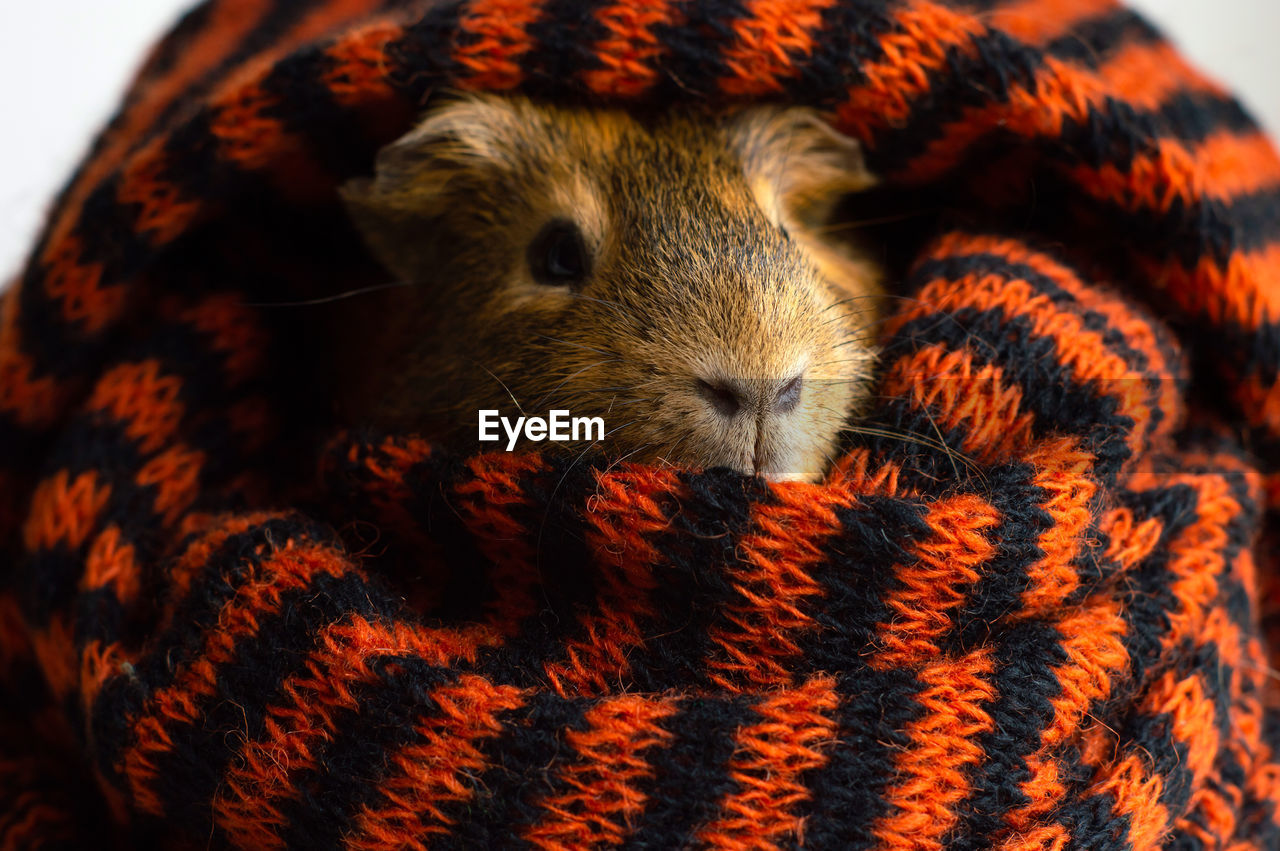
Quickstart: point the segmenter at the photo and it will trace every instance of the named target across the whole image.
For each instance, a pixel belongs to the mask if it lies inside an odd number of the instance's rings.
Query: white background
[[[41,2],[6,1],[0,16],[0,97],[4,118],[0,135],[0,284],[17,271],[47,204],[85,150],[92,133],[107,119],[142,53],[189,4],[188,0],[45,0]],[[1177,41],[1199,65],[1236,89],[1265,125],[1280,133],[1280,3],[1275,0],[1132,0]]]

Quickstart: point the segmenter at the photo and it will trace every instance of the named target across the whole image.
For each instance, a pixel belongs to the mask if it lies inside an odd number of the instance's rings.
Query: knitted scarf
[[[148,56],[120,108],[59,197],[18,281],[0,300],[0,839],[4,847],[492,848],[1231,849],[1280,847],[1280,766],[1264,626],[1272,582],[1267,509],[1280,424],[1280,159],[1237,102],[1190,67],[1143,19],[1107,0],[210,0],[187,14]],[[708,104],[764,100],[810,105],[863,144],[897,221],[885,234],[901,262],[872,411],[820,485],[520,452],[458,458],[411,434],[343,432],[329,422],[306,300],[342,292],[370,263],[335,199],[341,181],[370,171],[375,151],[407,130],[435,91],[502,90],[573,103]]]

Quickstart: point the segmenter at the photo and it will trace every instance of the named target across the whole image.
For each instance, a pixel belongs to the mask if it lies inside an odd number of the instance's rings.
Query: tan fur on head
[[[555,407],[579,416],[603,416],[609,432],[599,450],[633,459],[695,467],[726,466],[779,478],[816,478],[826,466],[842,426],[863,400],[874,357],[868,337],[880,272],[873,262],[820,234],[838,197],[871,185],[858,148],[807,110],[759,107],[720,116],[671,110],[640,118],[620,111],[552,108],[520,98],[482,95],[463,97],[432,110],[417,128],[379,153],[374,176],[346,184],[342,193],[353,219],[378,259],[411,287],[368,301],[353,326],[375,329],[347,340],[361,379],[342,389],[350,418],[417,430],[475,449],[493,449],[475,441],[479,408],[543,415]]]

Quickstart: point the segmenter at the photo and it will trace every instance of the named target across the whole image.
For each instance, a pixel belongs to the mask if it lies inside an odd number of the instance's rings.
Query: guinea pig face
[[[433,110],[415,130],[380,153],[374,177],[350,182],[342,192],[355,222],[382,265],[411,285],[381,304],[375,336],[360,345],[370,361],[351,416],[365,421],[422,430],[474,449],[494,449],[477,441],[478,411],[496,408],[504,417],[545,416],[552,409],[603,420],[605,436],[593,446],[616,457],[696,468],[727,467],[776,479],[815,479],[829,464],[840,431],[864,400],[874,357],[869,338],[879,280],[875,264],[818,233],[838,197],[871,184],[857,148],[805,110],[757,108],[723,116],[669,111],[641,119],[618,111],[557,109],[510,97],[470,96]],[[581,451],[593,445],[581,441],[539,446]]]

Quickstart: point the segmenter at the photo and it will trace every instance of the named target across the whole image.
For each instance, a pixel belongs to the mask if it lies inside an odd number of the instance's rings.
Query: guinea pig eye
[[[556,220],[545,226],[531,244],[529,250],[529,262],[535,280],[542,284],[557,286],[580,284],[589,273],[587,251],[581,232],[574,223],[564,220]]]

